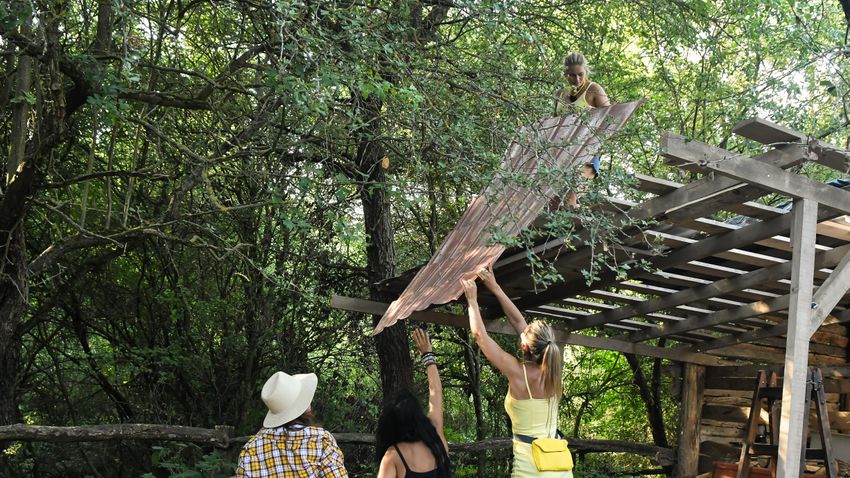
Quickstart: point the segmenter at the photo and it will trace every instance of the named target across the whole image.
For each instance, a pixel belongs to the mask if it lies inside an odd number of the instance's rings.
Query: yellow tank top
[[[557,429],[557,420],[559,397],[553,397],[540,399],[534,398],[520,400],[512,397],[509,390],[506,396],[504,405],[507,413],[511,420],[513,433],[536,437],[554,437]],[[529,397],[533,397],[528,383],[526,365],[522,363],[524,377]]]
[[[587,86],[576,99],[575,101],[570,101],[569,87],[561,88],[557,96],[555,112],[557,116],[574,113],[578,111],[586,110],[590,108],[590,106],[586,98],[587,92],[592,84],[592,82],[588,82]]]
[[[504,404],[507,413],[511,420],[513,434],[525,435],[538,438],[543,437],[555,437],[557,428],[559,397],[553,397],[538,399],[533,397],[528,383],[526,366],[522,363],[525,383],[530,398],[520,400],[512,397],[509,390],[506,396]],[[536,469],[531,456],[531,448],[530,444],[514,439],[513,444],[513,453],[514,457],[511,478],[534,478],[538,477],[553,478],[573,478],[572,472],[541,472]]]

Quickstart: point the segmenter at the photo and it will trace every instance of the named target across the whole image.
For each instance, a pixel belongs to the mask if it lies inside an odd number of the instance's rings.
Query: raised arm
[[[489,335],[484,324],[477,301],[477,287],[474,280],[460,280],[467,299],[469,312],[470,327],[472,335],[478,346],[490,362],[504,375],[510,380],[522,373],[519,363],[512,355],[504,351]]]
[[[493,273],[491,269],[484,268],[476,272],[478,276],[496,298],[506,315],[510,323],[519,335],[523,333],[528,325],[524,317],[521,312],[502,289],[496,281]]]
[[[429,405],[428,418],[434,426],[448,451],[448,445],[443,430],[444,423],[443,418],[443,392],[441,380],[436,362],[435,360],[425,358],[429,353],[433,355],[433,349],[428,334],[422,329],[416,328],[413,333],[414,340],[425,365],[429,388]]]

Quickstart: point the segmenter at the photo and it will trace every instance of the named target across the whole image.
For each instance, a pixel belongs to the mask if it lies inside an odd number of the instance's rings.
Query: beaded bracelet
[[[430,365],[436,365],[436,357],[434,353],[432,352],[427,352],[423,354],[422,354],[421,358],[423,365],[423,366],[427,367]]]

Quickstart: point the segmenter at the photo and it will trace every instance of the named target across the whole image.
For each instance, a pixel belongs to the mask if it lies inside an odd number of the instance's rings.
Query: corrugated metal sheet
[[[493,264],[506,248],[500,244],[488,245],[494,228],[513,237],[529,225],[557,192],[550,184],[533,183],[533,187],[520,186],[517,181],[505,181],[498,177],[472,201],[456,226],[443,241],[436,253],[424,267],[420,269],[397,300],[390,305],[373,332],[377,334],[385,328],[409,316],[412,312],[426,309],[433,304],[441,304],[457,299],[462,292],[459,282],[461,278],[474,276],[476,270]],[[636,101],[593,110],[590,114],[584,117],[573,115],[541,119],[531,125],[521,128],[507,151],[501,167],[532,180],[542,165],[551,168],[567,168],[590,161],[604,141],[623,126],[643,101]]]

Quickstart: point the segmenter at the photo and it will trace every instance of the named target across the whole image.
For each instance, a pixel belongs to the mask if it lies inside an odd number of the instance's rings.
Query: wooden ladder
[[[745,436],[738,467],[737,478],[748,478],[750,473],[750,463],[752,458],[765,456],[770,457],[772,470],[774,475],[778,453],[779,422],[782,396],[782,387],[778,386],[777,372],[760,370],[757,377],[757,383],[750,410]],[[837,469],[832,456],[831,435],[823,387],[823,381],[820,369],[811,367],[807,373],[803,423],[803,446],[807,446],[808,440],[809,417],[811,404],[814,400],[818,424],[818,429],[822,448],[805,448],[800,463],[800,477],[805,473],[805,460],[818,460],[823,462],[826,469],[828,478],[837,478]],[[768,426],[765,434],[769,437],[769,443],[756,443],[759,420],[764,404],[768,412]]]

